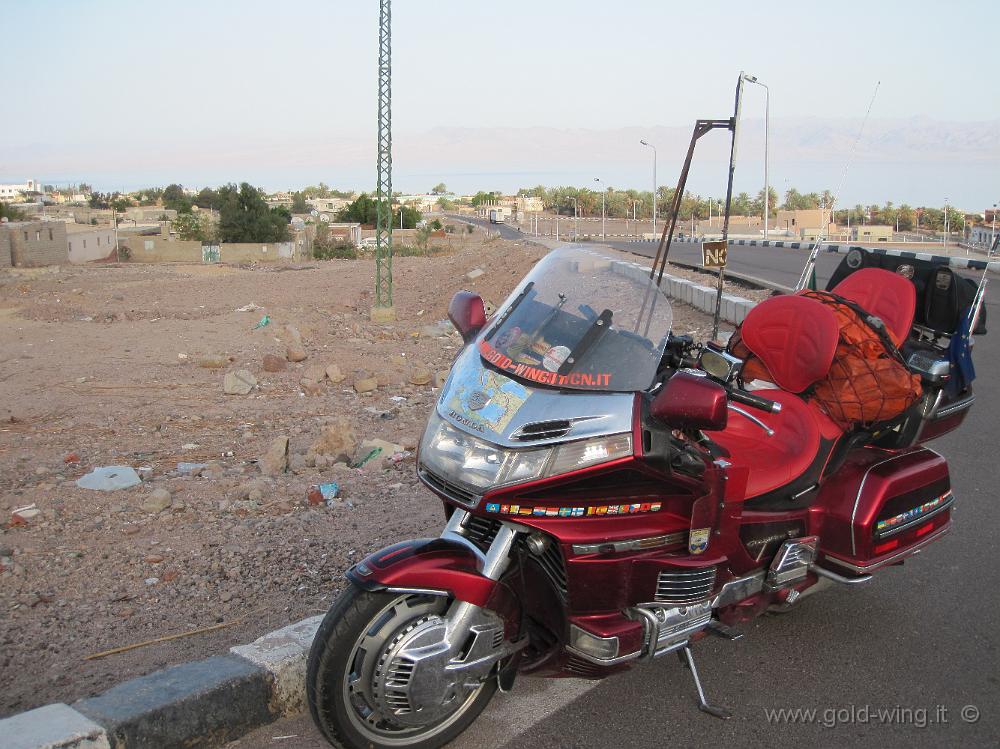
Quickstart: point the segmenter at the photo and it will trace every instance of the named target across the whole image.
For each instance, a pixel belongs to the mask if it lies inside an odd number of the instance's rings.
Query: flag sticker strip
[[[526,506],[510,504],[487,503],[486,512],[490,513],[515,516],[550,517],[570,518],[575,517],[590,517],[614,515],[623,515],[658,512],[662,509],[662,503],[654,502],[614,505],[606,505],[583,507],[537,506]]]

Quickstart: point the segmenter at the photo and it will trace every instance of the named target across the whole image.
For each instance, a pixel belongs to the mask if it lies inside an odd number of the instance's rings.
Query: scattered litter
[[[389,462],[393,464],[397,464],[405,461],[413,456],[413,452],[406,450],[394,453],[389,459]]]
[[[222,453],[222,457],[227,458],[234,457],[234,451],[226,451]]]
[[[182,450],[192,450],[196,449],[200,447],[200,443],[186,443],[182,445]]]
[[[158,577],[151,577],[145,579],[144,582],[147,586],[151,586],[156,584],[160,581]]]
[[[37,507],[35,503],[13,510],[12,515],[12,524],[21,524],[26,523],[39,515],[41,511]]]
[[[128,466],[108,466],[96,468],[88,474],[77,480],[76,485],[82,488],[105,491],[110,491],[132,487],[141,484],[141,478],[135,470]]]
[[[382,453],[382,447],[375,447],[362,458],[351,466],[353,468],[361,468]]]
[[[181,352],[177,356],[179,360],[185,360],[189,358],[189,354]]]
[[[264,315],[258,323],[254,326],[253,330],[261,329],[269,325],[271,321],[268,315]]]
[[[64,457],[63,462],[66,464],[74,464],[80,462],[80,458],[78,454],[74,452],[70,452]]]
[[[311,485],[307,492],[307,503],[312,506],[316,506],[323,504],[329,507],[334,506],[334,501],[340,497],[340,487],[338,483],[334,482]]]
[[[406,402],[408,398],[401,396],[391,396],[390,399],[391,401],[399,403]]]
[[[179,462],[176,468],[177,472],[182,475],[193,475],[207,468],[207,463]]]
[[[262,307],[256,304],[251,302],[251,303],[235,309],[236,312],[247,312],[254,311],[262,309]]]
[[[242,617],[227,622],[199,628],[176,634],[158,637],[153,639],[140,642],[85,656],[83,660],[92,660],[105,657],[162,642],[164,642],[213,631],[232,626],[242,621]]]

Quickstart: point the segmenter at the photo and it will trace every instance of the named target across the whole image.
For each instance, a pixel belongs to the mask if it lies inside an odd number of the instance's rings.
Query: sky
[[[651,153],[637,143],[640,136],[656,143],[659,184],[675,182],[694,118],[730,116],[737,75],[744,69],[768,84],[770,95],[770,182],[775,189],[834,190],[843,182],[842,203],[887,201],[934,205],[948,200],[973,210],[1000,200],[1000,100],[986,75],[996,64],[985,38],[975,44],[974,19],[990,20],[995,9],[987,2],[845,2],[795,7],[786,3],[572,2],[397,0],[393,5],[393,87],[394,187],[405,192],[425,191],[440,181],[459,192],[548,184],[592,185],[595,175],[611,186],[644,188],[652,184]],[[378,0],[300,0],[295,3],[207,0],[148,3],[120,0],[5,2],[2,12],[4,77],[0,83],[0,181],[89,182],[106,191],[175,181],[193,187],[245,180],[273,190],[323,182],[341,188],[368,189],[374,184]],[[750,85],[745,94],[736,188],[754,192],[762,186],[764,88]],[[696,162],[689,187],[716,196],[724,191],[726,149],[713,142]],[[878,92],[854,158],[854,139],[878,83]]]

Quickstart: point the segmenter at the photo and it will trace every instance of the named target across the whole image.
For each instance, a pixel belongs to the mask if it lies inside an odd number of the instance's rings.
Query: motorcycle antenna
[[[833,196],[831,207],[831,216],[847,181],[848,174],[853,161],[880,87],[880,81],[877,81],[874,91],[844,167],[840,182]],[[822,225],[812,248],[806,264],[795,287],[795,291],[800,291],[808,285],[814,273],[817,258],[828,231],[829,221],[826,225]]]

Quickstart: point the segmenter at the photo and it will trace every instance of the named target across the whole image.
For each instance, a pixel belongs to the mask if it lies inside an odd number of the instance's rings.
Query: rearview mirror
[[[486,314],[483,299],[477,294],[466,291],[459,291],[453,297],[448,308],[448,317],[465,342],[471,341],[486,324]]]
[[[727,394],[722,386],[703,375],[699,376],[693,372],[679,371],[671,378],[654,398],[650,410],[652,417],[672,427],[684,430],[708,430],[712,431],[724,429],[728,421]]]

